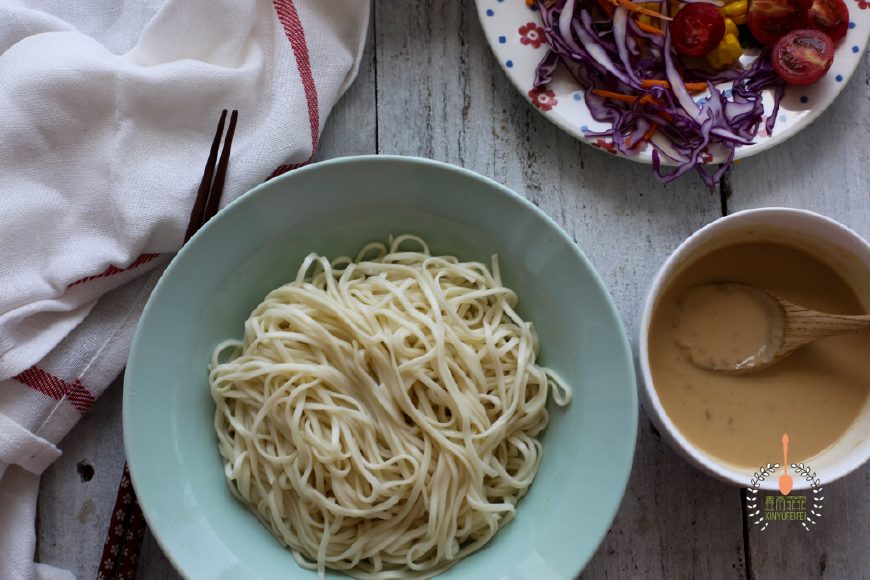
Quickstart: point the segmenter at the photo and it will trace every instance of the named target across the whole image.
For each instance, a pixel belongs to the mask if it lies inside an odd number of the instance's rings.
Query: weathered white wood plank
[[[870,179],[867,170],[867,153],[870,139],[870,53],[865,53],[862,63],[836,101],[810,126],[778,147],[740,162],[732,173],[731,182],[733,191],[728,202],[728,208],[731,212],[754,207],[781,205],[809,209],[826,214],[849,225],[866,237],[870,237]]]
[[[773,580],[783,578],[821,578],[865,580],[870,572],[870,498],[867,493],[870,482],[870,466],[865,465],[862,469],[835,483],[823,485],[825,501],[821,519],[811,532],[806,532],[797,524],[772,525],[762,533],[754,526],[749,533],[751,578],[758,580]]]
[[[568,137],[533,110],[509,83],[486,45],[473,2],[434,1],[407,3],[398,10],[393,2],[382,0],[376,3],[379,152],[427,156],[462,165],[502,182],[540,206],[573,236],[598,268],[612,292],[633,337],[639,302],[651,277],[668,252],[693,231],[720,215],[719,196],[708,192],[694,177],[666,189],[655,180],[649,167],[618,160]],[[585,577],[730,578],[744,574],[739,492],[701,475],[681,460],[654,435],[645,416],[641,422],[634,473],[620,512],[605,542],[586,570]]]
[[[39,561],[72,571],[79,578],[95,578],[125,459],[123,449],[121,431],[121,403],[122,387],[120,379],[112,384],[60,445],[64,453],[43,475],[40,491],[37,522],[39,535],[37,557]]]
[[[370,22],[368,37],[358,76],[347,92],[337,104],[326,122],[320,141],[316,160],[320,161],[336,157],[376,153],[375,76],[373,35],[374,17]],[[149,530],[145,538],[137,576],[137,580],[176,580],[180,577],[165,557]]]
[[[866,238],[870,238],[870,182],[866,169],[867,148],[870,143],[870,116],[867,111],[870,100],[870,57],[865,53],[862,65],[836,101],[814,124],[781,146],[741,163],[734,172],[732,179],[733,193],[728,201],[729,211],[777,205],[809,209],[829,216],[851,227]],[[750,554],[752,578],[759,580],[790,577],[867,578],[870,571],[870,486],[870,465],[842,480],[826,486],[823,519],[810,534],[797,527],[770,527],[762,533],[755,529],[750,530]]]
[[[322,133],[317,157],[318,161],[345,156],[369,154],[376,154],[377,123],[375,93],[376,82],[375,71],[374,28],[374,14],[371,14],[368,29],[366,43],[357,78],[336,105],[327,120]]]

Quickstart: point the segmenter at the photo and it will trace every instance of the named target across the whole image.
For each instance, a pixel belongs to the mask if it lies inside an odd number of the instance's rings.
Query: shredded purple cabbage
[[[762,53],[748,69],[732,68],[716,71],[685,66],[671,46],[670,30],[666,27],[664,36],[647,33],[641,30],[625,8],[616,7],[612,19],[608,17],[594,0],[556,0],[538,2],[549,49],[536,70],[535,88],[548,84],[560,62],[586,91],[585,101],[594,120],[612,125],[610,129],[589,135],[610,138],[617,152],[626,155],[636,154],[645,134],[654,123],[657,127],[650,140],[654,171],[662,182],[670,182],[694,168],[711,188],[715,188],[732,165],[736,146],[751,144],[764,117],[762,94],[765,89],[774,88],[774,107],[765,124],[768,133],[773,130],[785,85],[774,72],[768,52]],[[683,82],[707,82],[709,94],[700,106],[689,94]],[[705,169],[704,157],[711,146],[725,154],[726,162],[714,170]],[[611,100],[591,93],[592,88],[638,96],[634,103]],[[644,79],[670,80],[670,87],[643,88],[639,82]],[[732,82],[729,96],[713,84]],[[663,155],[677,167],[668,173],[662,163]],[[665,14],[669,11],[670,0],[662,0]],[[642,98],[650,94],[654,103]]]

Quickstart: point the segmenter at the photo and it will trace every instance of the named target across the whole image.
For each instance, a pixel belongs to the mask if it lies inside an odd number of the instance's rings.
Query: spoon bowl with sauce
[[[797,349],[816,340],[839,334],[870,331],[870,315],[839,315],[823,313],[794,304],[758,287],[736,283],[716,283],[690,287],[677,301],[676,335],[679,347],[685,350],[690,362],[699,367],[720,372],[741,373],[757,371],[768,367]]]

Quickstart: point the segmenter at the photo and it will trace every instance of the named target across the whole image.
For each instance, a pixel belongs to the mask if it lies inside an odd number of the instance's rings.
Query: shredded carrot
[[[627,142],[626,144],[628,148],[633,148],[641,143],[649,141],[649,140],[655,132],[659,126],[655,123],[652,123],[651,125],[638,141],[634,142],[635,143]]]
[[[650,88],[654,86],[660,86],[666,88],[670,88],[670,83],[666,80],[647,79],[640,82],[640,83],[643,88]],[[691,92],[700,92],[707,89],[707,84],[700,82],[690,82],[685,84],[686,89]]]
[[[591,91],[593,94],[614,100],[629,103],[633,103],[638,100],[638,96],[627,95],[610,91],[598,89],[592,89]],[[657,101],[650,95],[641,96],[641,104],[653,104]]]
[[[641,140],[644,141],[649,141],[658,128],[658,126],[656,123],[652,123],[648,130],[646,131]]]
[[[655,34],[655,35],[664,36],[664,31],[654,26],[638,20],[634,21],[640,29],[648,33]]]
[[[602,9],[605,11],[608,16],[612,17],[615,10],[615,6],[608,0],[597,0]]]
[[[641,97],[623,94],[605,90],[597,89],[591,89],[592,93],[606,98],[627,103],[632,104],[640,98],[641,104],[647,104],[658,105],[659,103],[655,98],[648,94]],[[667,110],[659,109],[655,112],[664,119],[669,122],[673,120],[673,117]]]
[[[672,20],[672,18],[666,16],[656,11],[641,7],[628,0],[609,0],[612,4],[621,6],[625,8],[629,11],[638,13],[668,21]]]

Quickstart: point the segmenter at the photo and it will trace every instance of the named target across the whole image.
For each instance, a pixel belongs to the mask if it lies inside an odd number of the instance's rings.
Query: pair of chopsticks
[[[147,526],[130,481],[128,468],[125,464],[118,490],[97,575],[98,579],[115,580],[135,578],[143,539]],[[224,130],[228,110],[223,110],[211,148],[202,179],[191,213],[184,239],[185,244],[207,222],[217,213],[222,195],[238,114],[237,109],[232,112],[224,141]],[[223,140],[223,145],[218,161],[218,153]]]
[[[215,171],[215,163],[223,134],[227,113],[225,108],[221,115],[200,186],[192,209],[189,224],[184,239],[184,244],[212,217],[217,213],[223,190],[238,114],[237,109],[232,112],[219,162]]]

